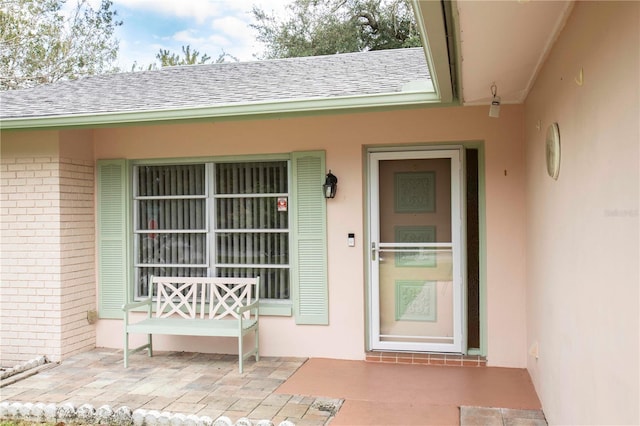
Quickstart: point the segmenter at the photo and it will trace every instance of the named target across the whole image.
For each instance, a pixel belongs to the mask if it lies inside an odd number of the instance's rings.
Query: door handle
[[[377,243],[373,242],[371,244],[371,255],[372,261],[375,261],[376,259],[376,252],[377,254],[376,244]]]

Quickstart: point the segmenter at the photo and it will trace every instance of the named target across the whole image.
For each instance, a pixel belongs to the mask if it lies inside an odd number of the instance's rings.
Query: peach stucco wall
[[[432,144],[469,141],[485,141],[486,187],[488,361],[490,365],[524,367],[526,360],[525,324],[524,151],[522,130],[523,106],[504,106],[499,119],[489,118],[486,107],[417,109],[400,111],[241,121],[214,121],[207,123],[129,127],[94,130],[95,159],[119,158],[142,159],[280,153],[302,150],[326,149],[327,166],[340,178],[337,198],[328,202],[328,225],[330,326],[296,326],[293,318],[265,317],[261,323],[261,350],[264,355],[306,356],[363,359],[365,348],[365,273],[363,241],[365,237],[363,147],[408,144]],[[120,321],[101,320],[98,325],[97,341],[99,346],[121,347],[122,334]],[[193,349],[211,350],[207,340],[174,339],[158,341],[158,348],[183,348],[187,340]],[[350,231],[356,234],[356,248],[347,247],[347,235]]]
[[[550,54],[525,104],[527,223],[527,321],[528,343],[533,354],[537,345],[539,357],[529,356],[527,365],[550,424],[640,424],[639,232],[640,60],[640,2],[578,2]],[[547,176],[545,160],[545,130],[551,122],[558,122],[561,136],[561,167],[557,182]],[[583,69],[582,86],[574,80]]]

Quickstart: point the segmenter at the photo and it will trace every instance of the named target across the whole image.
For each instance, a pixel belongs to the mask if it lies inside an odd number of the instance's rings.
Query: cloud
[[[267,12],[273,12],[280,15],[286,11],[287,0],[171,0],[113,0],[116,7],[121,6],[136,10],[148,11],[158,13],[163,15],[194,19],[201,24],[208,19],[224,17],[232,15],[241,16],[245,15],[247,20],[251,19],[250,12],[254,4]]]
[[[255,55],[264,52],[263,44],[255,40],[256,32],[248,26],[254,21],[250,10],[254,4],[268,13],[283,14],[289,1],[284,0],[114,0],[114,7],[125,24],[117,29],[117,35],[120,41],[119,63],[126,69],[135,61],[140,65],[154,62],[156,53],[161,49],[167,49],[180,54],[182,46],[190,45],[192,49],[209,55],[215,59],[223,52],[232,55],[242,61],[255,60]]]
[[[207,39],[200,37],[194,36],[195,31],[190,29],[176,32],[170,39],[183,43],[187,44],[196,45],[202,43]]]
[[[244,33],[247,27],[247,22],[245,19],[244,21],[236,17],[232,16],[228,16],[220,19],[213,19],[211,27],[215,30],[220,31],[226,34],[234,35],[238,35]]]
[[[175,0],[114,0],[115,7],[122,6],[135,10],[149,11],[168,16],[195,19],[200,25],[209,18],[217,16],[223,13],[226,3],[222,1],[202,0],[177,1]]]
[[[234,44],[232,40],[222,35],[213,35],[208,38],[208,40],[209,44],[215,46],[222,47],[226,47],[231,46]]]
[[[252,42],[254,39],[252,32],[248,26],[248,22],[232,16],[228,16],[220,19],[214,19],[211,23],[211,27],[217,39],[222,42],[226,40],[225,45],[240,44],[246,44]]]

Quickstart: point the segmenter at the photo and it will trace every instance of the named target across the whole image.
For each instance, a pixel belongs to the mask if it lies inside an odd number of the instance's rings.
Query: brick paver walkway
[[[247,417],[254,421],[269,419],[275,424],[288,419],[299,426],[320,426],[327,423],[331,414],[326,407],[339,406],[340,400],[279,394],[273,392],[304,363],[306,359],[296,358],[263,358],[258,362],[247,360],[243,375],[238,372],[237,355],[202,354],[178,352],[155,352],[151,359],[143,353],[132,355],[129,369],[123,369],[122,352],[108,349],[97,349],[73,356],[57,366],[0,389],[0,401],[62,404],[70,401],[77,406],[87,403],[97,408],[103,405],[108,405],[115,409],[125,405],[134,410],[139,408],[212,417],[228,416],[234,422],[243,417]]]

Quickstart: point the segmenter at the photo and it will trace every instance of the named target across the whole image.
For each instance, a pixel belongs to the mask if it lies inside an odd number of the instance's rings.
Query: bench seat
[[[231,337],[238,336],[238,320],[216,320],[212,321],[197,319],[171,318],[153,318],[144,320],[128,325],[129,333],[161,334],[168,335],[183,335],[200,336],[223,337]],[[249,331],[258,325],[258,320],[245,320],[243,323],[243,330]]]

